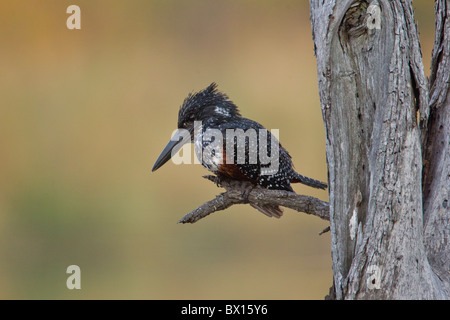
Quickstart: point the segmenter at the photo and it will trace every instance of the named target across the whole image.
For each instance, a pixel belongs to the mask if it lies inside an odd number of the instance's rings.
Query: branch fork
[[[213,182],[219,187],[223,187],[226,191],[218,195],[213,199],[203,204],[199,207],[184,216],[178,223],[194,223],[214,212],[224,210],[233,205],[240,204],[247,204],[259,206],[268,205],[277,205],[289,208],[301,212],[314,215],[324,220],[329,221],[329,204],[314,197],[296,194],[297,193],[281,190],[271,190],[258,186],[246,181],[240,181],[228,179],[219,179],[215,176],[207,174],[204,178]],[[322,233],[328,231],[327,228]]]

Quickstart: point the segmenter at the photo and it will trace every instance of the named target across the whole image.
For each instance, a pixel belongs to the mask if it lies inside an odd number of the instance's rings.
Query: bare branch
[[[226,189],[226,192],[222,193],[212,200],[205,203],[198,208],[187,214],[178,223],[193,223],[203,218],[216,211],[224,210],[233,205],[238,204],[247,204],[259,206],[270,205],[277,205],[289,208],[301,212],[314,215],[322,219],[329,221],[329,204],[316,198],[310,196],[300,195],[292,192],[280,190],[271,190],[263,188],[259,186],[254,186],[248,182],[232,180],[222,180],[219,182],[215,176],[203,176],[207,179]]]

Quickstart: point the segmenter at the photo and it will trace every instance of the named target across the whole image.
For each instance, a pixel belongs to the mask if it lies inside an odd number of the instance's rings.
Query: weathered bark
[[[442,199],[448,199],[449,176],[448,113],[432,104],[430,122],[428,83],[424,73],[417,30],[410,1],[404,0],[355,1],[311,0],[311,19],[318,71],[319,91],[326,134],[326,146],[329,180],[330,218],[334,283],[332,297],[339,299],[424,299],[449,298],[448,283],[449,258],[447,245],[449,212]],[[435,184],[425,197],[422,193],[422,142],[429,154],[439,152],[440,160],[430,156],[424,158],[430,169],[429,184]],[[448,81],[449,67],[436,60],[437,71]],[[444,97],[448,86],[437,93],[442,104],[449,103]],[[448,35],[448,19],[442,25],[443,42]],[[436,175],[445,167],[447,176],[436,181]],[[444,0],[442,4],[445,18],[448,10]],[[444,269],[437,265],[446,262]],[[441,137],[438,143],[435,136]]]
[[[430,113],[424,147],[424,169],[423,176],[425,243],[429,261],[433,270],[442,281],[448,294],[450,291],[450,172],[450,98],[449,92],[450,71],[450,2],[445,0],[436,2],[436,25],[435,40],[432,55],[432,63],[430,79]]]
[[[220,194],[213,199],[203,204],[180,219],[178,223],[194,223],[214,212],[224,210],[233,205],[238,204],[249,204],[254,206],[275,205],[291,208],[291,209],[313,215],[325,220],[329,220],[329,207],[328,203],[310,196],[300,195],[292,192],[281,190],[270,190],[259,186],[255,186],[250,183],[245,181],[230,180],[222,179],[218,184],[216,176],[209,175],[203,177],[216,183],[220,186],[226,189],[226,192]]]

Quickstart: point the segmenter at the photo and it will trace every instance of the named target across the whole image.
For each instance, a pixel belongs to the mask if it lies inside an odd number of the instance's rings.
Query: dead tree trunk
[[[436,37],[430,86],[425,76],[417,31],[411,2],[407,0],[356,1],[352,0],[310,0],[311,19],[318,73],[319,90],[323,118],[326,130],[326,148],[329,180],[330,224],[332,235],[333,285],[330,296],[337,299],[448,299],[450,295],[450,149],[450,100],[448,89],[450,67],[449,52],[449,0],[440,0],[436,6]]]

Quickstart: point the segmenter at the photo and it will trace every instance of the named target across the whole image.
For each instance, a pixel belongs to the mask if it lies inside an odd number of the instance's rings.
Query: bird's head
[[[168,161],[172,155],[179,151],[184,144],[192,141],[194,133],[194,126],[195,122],[210,123],[210,124],[227,122],[232,120],[240,115],[238,108],[225,94],[217,90],[217,84],[213,82],[208,87],[201,91],[189,94],[184,101],[179,111],[178,120],[178,129],[175,133],[154,164],[152,171],[156,170]]]
[[[179,111],[178,120],[178,129],[186,129],[191,131],[194,125],[194,121],[200,121],[204,122],[214,120],[221,122],[229,121],[235,117],[240,117],[240,113],[236,105],[231,101],[229,99],[227,95],[217,90],[217,84],[213,82],[213,83],[203,90],[198,92],[189,94],[184,101]]]

